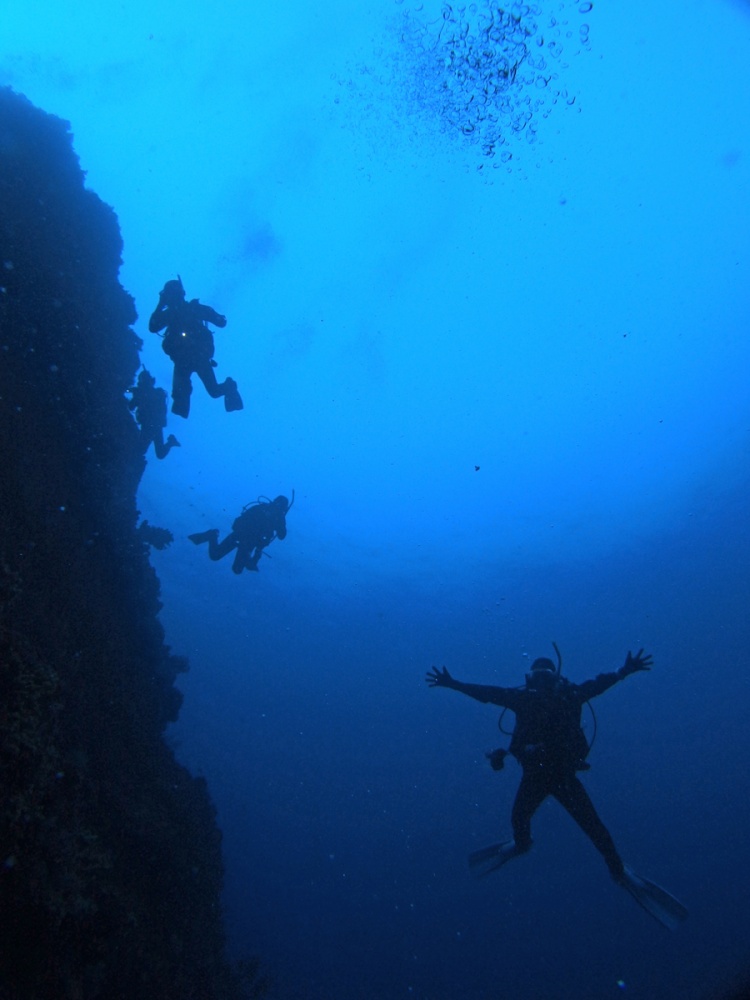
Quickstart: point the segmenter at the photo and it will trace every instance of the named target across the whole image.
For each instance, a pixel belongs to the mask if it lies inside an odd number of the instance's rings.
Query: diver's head
[[[288,498],[282,495],[279,495],[271,502],[275,505],[281,508],[285,514],[289,508],[289,502]]]
[[[142,387],[151,386],[155,385],[155,379],[148,370],[145,369],[141,371],[138,377],[138,385]]]
[[[542,657],[534,660],[531,666],[531,672],[534,673],[538,671],[550,671],[556,674],[556,669],[555,665],[551,659]]]
[[[185,300],[185,291],[180,278],[167,281],[164,286],[160,294],[160,299],[164,304],[169,305],[180,303]]]
[[[535,659],[531,665],[530,671],[526,676],[526,681],[527,687],[538,689],[542,689],[554,686],[558,678],[557,668],[551,659],[542,657]]]

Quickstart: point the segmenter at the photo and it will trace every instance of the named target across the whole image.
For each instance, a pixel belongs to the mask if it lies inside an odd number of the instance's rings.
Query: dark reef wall
[[[181,702],[173,681],[185,662],[169,653],[157,618],[159,586],[144,543],[136,534],[136,490],[145,465],[124,396],[139,365],[134,303],[118,282],[121,242],[116,216],[85,185],[66,123],[42,112],[8,89],[0,89],[0,784],[0,998],[209,998],[235,995],[235,984],[225,966],[219,899],[222,876],[220,837],[206,787],[177,763],[161,737],[166,723],[175,718]]]

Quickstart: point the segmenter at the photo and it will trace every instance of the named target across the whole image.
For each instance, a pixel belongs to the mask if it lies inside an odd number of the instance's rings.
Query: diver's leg
[[[180,447],[180,443],[173,434],[169,434],[166,441],[164,439],[164,425],[159,425],[149,432],[154,444],[155,453],[158,459],[164,459],[170,450],[175,447]]]
[[[576,775],[572,773],[562,779],[552,791],[553,796],[560,802],[602,855],[613,878],[618,882],[623,878],[624,866],[610,834],[599,817],[586,790]]]
[[[247,569],[251,571],[258,571],[258,563],[262,553],[262,546],[256,546],[248,550],[247,551],[245,564]]]
[[[225,409],[229,412],[243,409],[243,404],[235,380],[228,377],[221,383],[217,382],[211,362],[207,361],[199,366],[196,370],[210,396],[214,398],[224,396]]]
[[[512,810],[511,820],[515,843],[518,853],[524,853],[530,850],[532,844],[531,831],[531,819],[538,808],[549,793],[546,778],[543,772],[538,770],[531,771],[525,769],[517,792]]]
[[[532,843],[530,832],[531,817],[548,793],[545,777],[538,772],[530,772],[525,770],[517,792],[512,811],[512,824],[514,840],[494,844],[474,852],[469,857],[469,868],[477,875],[481,877],[499,869],[509,860],[530,850]]]
[[[187,418],[189,414],[190,406],[190,396],[192,391],[191,376],[191,371],[188,367],[177,364],[175,364],[173,376],[172,391],[173,404],[171,410],[177,415]]]
[[[164,441],[162,428],[158,428],[153,434],[153,441],[155,454],[158,459],[164,459],[173,445],[172,439],[168,444]]]
[[[240,575],[246,567],[250,568],[248,564],[249,553],[246,545],[238,544],[232,567],[233,572]]]
[[[215,376],[213,367],[209,359],[197,365],[195,369],[196,373],[203,383],[209,395],[213,398],[217,398],[224,395],[225,391],[225,387],[223,383],[220,385],[217,381]]]
[[[529,851],[532,844],[530,825],[532,816],[547,794],[547,790],[539,775],[525,770],[517,792],[512,811],[512,825],[514,838],[508,841],[496,843],[471,853],[468,860],[470,868],[475,875],[482,877],[497,870],[513,858]]]
[[[218,543],[218,536],[214,536],[208,539],[209,549],[209,556],[211,560],[217,561],[223,558],[237,546],[237,537],[233,531],[222,541]]]

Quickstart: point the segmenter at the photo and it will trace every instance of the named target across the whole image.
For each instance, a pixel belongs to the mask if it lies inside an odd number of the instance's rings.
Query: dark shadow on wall
[[[169,652],[159,620],[159,583],[149,562],[147,542],[136,533],[136,492],[145,464],[124,395],[139,365],[134,303],[118,282],[122,241],[114,212],[86,188],[66,123],[42,112],[7,88],[0,95],[0,645],[0,998],[26,998],[232,998],[247,994],[225,962],[220,897],[223,875],[220,838],[206,784],[177,763],[162,738],[165,725],[177,717],[181,698],[173,683],[187,662]]]

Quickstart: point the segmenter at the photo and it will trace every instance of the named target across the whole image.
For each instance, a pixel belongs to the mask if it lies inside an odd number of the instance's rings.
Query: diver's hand
[[[620,676],[624,678],[636,672],[645,671],[650,671],[653,660],[651,654],[643,655],[643,649],[641,649],[634,657],[629,650],[627,656],[625,663],[620,669]]]
[[[451,688],[455,687],[455,682],[444,665],[441,671],[434,667],[424,676],[427,683],[430,687],[446,687]]]

